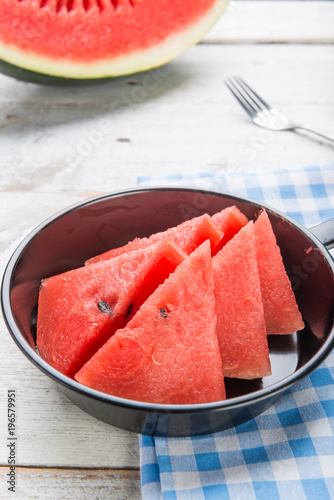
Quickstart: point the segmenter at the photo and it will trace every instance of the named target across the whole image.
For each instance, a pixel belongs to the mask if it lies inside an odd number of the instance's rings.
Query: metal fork
[[[307,131],[317,135],[333,143],[334,145],[334,139],[298,124],[289,119],[276,109],[272,107],[265,101],[240,77],[234,77],[226,80],[225,83],[234,96],[255,124],[261,127],[272,130],[279,131],[294,130],[299,129]]]

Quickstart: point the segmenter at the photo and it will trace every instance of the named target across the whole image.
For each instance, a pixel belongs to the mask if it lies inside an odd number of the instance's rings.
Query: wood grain
[[[158,73],[160,80],[155,82],[151,73],[134,77],[130,80],[125,78],[83,89],[49,88],[15,82],[9,86],[6,77],[0,77],[0,119],[2,138],[2,152],[0,158],[0,189],[8,193],[22,192],[97,192],[124,189],[135,185],[139,174],[229,170],[232,165],[240,170],[290,168],[316,163],[326,163],[332,160],[333,147],[314,138],[291,132],[268,133],[254,126],[223,83],[226,77],[239,73],[271,103],[303,123],[328,134],[333,134],[334,103],[332,90],[334,86],[334,45],[242,45],[201,45],[192,48]],[[17,121],[8,120],[13,115],[18,117]]]
[[[14,498],[17,500],[30,500],[38,498],[45,500],[134,500],[140,500],[141,496],[140,489],[140,474],[138,470],[121,470],[101,469],[97,470],[91,469],[76,469],[70,468],[66,469],[52,468],[47,469],[35,468],[20,468],[16,468],[17,482],[17,486],[14,494],[4,488],[2,483],[0,490],[1,496],[1,500],[8,500]],[[4,472],[3,467],[1,477]]]
[[[16,347],[3,326],[1,322],[0,351],[7,354],[1,370],[1,380],[2,394],[0,400],[0,414],[2,418],[0,429],[0,464],[7,464],[8,450],[6,446],[7,434],[6,418],[7,408],[6,394],[8,389],[16,389],[16,412],[17,442],[16,465],[21,466],[74,467],[115,468],[138,468],[139,464],[138,435],[117,429],[89,416],[74,405],[57,389],[54,383],[32,365]]]
[[[244,44],[271,43],[294,43],[303,44],[334,43],[334,7],[333,2],[323,1],[256,1],[231,0],[224,14],[217,23],[204,38],[204,43]]]

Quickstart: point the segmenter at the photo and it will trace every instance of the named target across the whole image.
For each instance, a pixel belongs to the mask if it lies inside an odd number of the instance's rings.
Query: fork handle
[[[307,128],[302,126],[298,126],[300,125],[294,127],[295,129],[299,129],[304,130],[310,132],[327,140],[334,144],[334,139],[331,138],[323,134]]]

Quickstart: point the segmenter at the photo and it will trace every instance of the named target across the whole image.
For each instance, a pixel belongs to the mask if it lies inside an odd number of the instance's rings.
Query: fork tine
[[[257,106],[262,110],[264,106],[267,110],[271,109],[267,102],[262,99],[244,80],[240,77],[235,77],[236,80],[240,86],[247,94]],[[258,105],[260,103],[262,106]]]
[[[234,96],[249,116],[253,119],[256,114],[256,113],[255,109],[251,106],[249,105],[248,101],[246,101],[240,92],[231,79],[226,79],[225,84],[229,89]]]
[[[263,111],[263,106],[262,108],[259,104],[250,94],[243,86],[238,80],[239,77],[231,77],[229,80],[230,84],[242,99],[247,106],[252,109],[254,116],[255,116],[258,112]]]

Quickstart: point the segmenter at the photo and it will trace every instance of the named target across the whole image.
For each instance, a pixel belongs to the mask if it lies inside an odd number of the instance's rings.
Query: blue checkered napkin
[[[287,391],[274,406],[253,420],[230,430],[195,438],[164,438],[140,436],[141,483],[143,500],[243,500],[261,499],[266,500],[325,500],[334,498],[334,351],[317,370]],[[170,176],[139,179],[139,185],[163,185],[194,186],[231,192],[265,202],[274,207],[281,210],[305,225],[310,226],[334,217],[334,164],[322,167],[314,166],[294,171],[283,170],[267,173],[245,173],[241,172]]]

